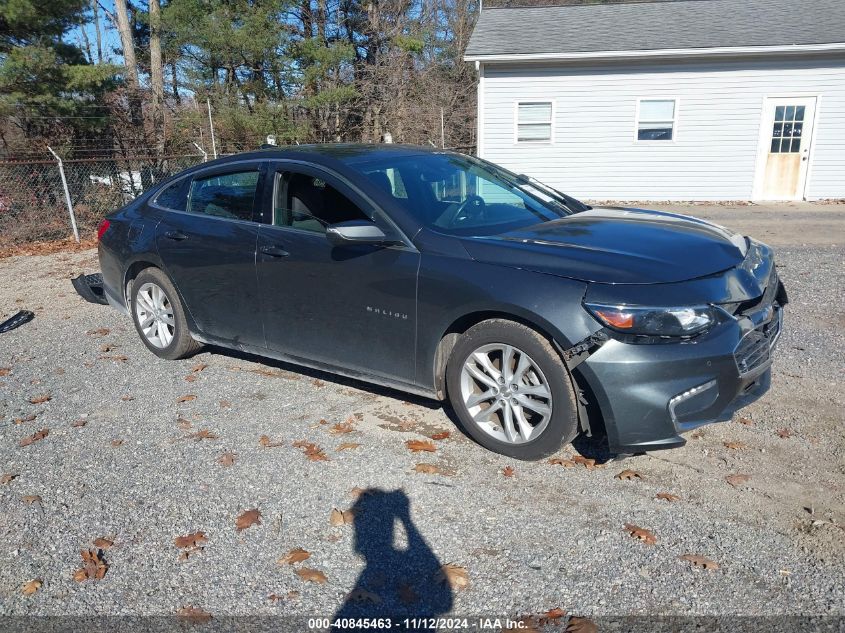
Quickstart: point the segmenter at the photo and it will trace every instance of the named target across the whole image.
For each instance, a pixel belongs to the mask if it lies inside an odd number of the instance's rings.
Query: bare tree
[[[163,74],[161,44],[161,14],[159,0],[148,0],[148,7],[150,30],[150,40],[149,44],[150,58],[150,84],[152,95],[152,122],[156,151],[160,157],[164,152],[164,97]]]

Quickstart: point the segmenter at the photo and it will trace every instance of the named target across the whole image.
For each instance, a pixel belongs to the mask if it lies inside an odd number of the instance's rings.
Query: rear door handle
[[[164,236],[168,239],[176,241],[180,241],[188,239],[188,235],[177,230],[172,231],[164,232]]]
[[[267,245],[259,248],[261,254],[276,258],[288,257],[289,253],[280,247],[276,245]]]

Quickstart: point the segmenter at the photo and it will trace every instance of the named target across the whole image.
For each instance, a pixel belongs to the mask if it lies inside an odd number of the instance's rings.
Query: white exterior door
[[[808,171],[817,97],[766,98],[763,115],[754,199],[769,200],[803,200]]]

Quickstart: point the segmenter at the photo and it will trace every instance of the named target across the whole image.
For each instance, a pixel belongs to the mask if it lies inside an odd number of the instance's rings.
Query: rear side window
[[[161,191],[154,201],[158,205],[172,210],[185,211],[187,203],[187,179],[182,179],[168,186]]]
[[[236,219],[249,221],[253,220],[253,208],[259,176],[258,170],[246,171],[195,178],[191,184],[190,194],[188,198],[188,208],[190,212],[230,219]]]

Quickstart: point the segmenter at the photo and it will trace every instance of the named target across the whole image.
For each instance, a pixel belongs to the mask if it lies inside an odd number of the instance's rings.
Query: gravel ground
[[[342,606],[354,587],[366,613],[395,607],[411,614],[510,615],[542,613],[557,606],[581,615],[844,615],[845,411],[843,313],[845,209],[802,210],[765,225],[791,298],[770,394],[731,422],[705,427],[682,448],[587,467],[515,462],[488,452],[464,438],[437,404],[311,371],[213,349],[179,363],[159,360],[143,348],[129,320],[110,308],[85,303],[71,290],[70,277],[97,269],[94,251],[1,259],[0,314],[33,308],[36,320],[0,338],[0,405],[0,472],[15,476],[0,485],[0,615],[171,614],[190,606],[214,615],[355,613],[355,605]],[[76,582],[73,574],[84,565],[80,553],[100,537],[114,542],[102,554],[109,568],[104,578]],[[761,208],[697,208],[693,212],[739,228],[752,225]],[[431,575],[446,562],[465,568],[469,586],[449,591]],[[354,525],[331,526],[329,513],[356,505],[353,488],[376,488],[393,494],[362,494]],[[199,531],[209,540],[184,560],[173,539]],[[432,453],[411,453],[404,442],[450,431]],[[627,522],[651,530],[658,540],[650,545],[632,538],[622,528]],[[718,562],[718,570],[695,569],[679,555],[701,555]],[[236,518],[250,508],[260,511],[260,522],[238,532]],[[276,562],[294,547],[310,551],[310,559],[291,565]],[[319,444],[328,460],[311,461],[294,441]],[[323,572],[324,583],[303,580],[303,568]],[[19,442],[45,428],[46,438],[21,448]],[[443,474],[415,472],[417,463],[435,464]],[[28,596],[21,589],[32,579],[41,579],[40,589]],[[726,475],[749,474],[747,482],[729,486]],[[643,476],[630,481],[614,478],[625,468]],[[334,425],[351,419],[352,432],[336,434]],[[577,444],[582,453],[602,452],[596,443]],[[229,467],[217,462],[228,451],[237,455]],[[655,499],[663,491],[679,496],[677,502]],[[262,434],[281,446],[260,446]],[[810,230],[801,220],[814,213]],[[569,446],[560,457],[579,454]]]

